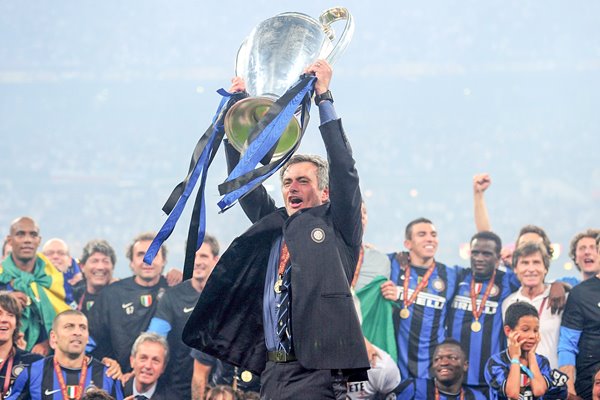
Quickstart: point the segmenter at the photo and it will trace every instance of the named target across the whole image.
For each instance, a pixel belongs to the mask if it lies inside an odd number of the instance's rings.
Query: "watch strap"
[[[321,103],[319,102],[326,100],[331,102],[332,103],[334,102],[332,94],[330,90],[327,90],[327,91],[319,95],[315,95],[315,97],[314,99],[317,106]]]

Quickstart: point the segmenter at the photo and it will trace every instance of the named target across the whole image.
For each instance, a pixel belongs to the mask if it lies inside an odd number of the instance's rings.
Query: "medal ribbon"
[[[2,392],[0,392],[0,399],[3,399],[5,394],[8,393],[8,389],[9,389],[12,372],[12,368],[14,359],[15,351],[13,347],[9,353],[9,357],[1,363],[0,364],[0,370],[3,370],[2,369],[6,363],[8,363],[7,365],[4,382]]]
[[[77,310],[80,311],[82,310],[83,303],[85,299],[86,295],[85,290],[80,300],[77,307]]]
[[[289,261],[290,257],[289,251],[287,245],[284,240],[282,245],[278,269],[278,274],[279,278],[282,278],[285,268]]]
[[[363,263],[364,253],[364,248],[365,247],[361,246],[358,260],[357,264],[353,278],[351,285],[351,288],[354,288],[357,282],[361,268]]]
[[[410,298],[408,298],[408,289],[410,277],[410,272],[411,268],[410,263],[405,266],[405,278],[403,283],[404,297],[403,304],[405,309],[411,306],[422,289],[427,286],[429,279],[433,272],[436,266],[435,260],[434,259],[431,267],[429,267],[422,279],[418,284]]]
[[[435,387],[435,400],[440,400],[440,394],[438,389],[436,385]],[[461,387],[460,394],[460,400],[464,400],[464,391]]]
[[[71,399],[67,392],[67,386],[65,383],[64,378],[62,374],[62,370],[58,362],[54,356],[54,368],[63,398],[64,399]],[[78,383],[79,391],[78,396],[73,400],[80,400],[82,396],[87,374],[87,368],[88,366],[87,361],[87,357],[84,356],[81,369],[79,384]]]
[[[539,317],[541,320],[541,316],[544,309],[544,307],[548,298],[549,297],[544,297],[544,298],[538,311]]]
[[[472,309],[472,313],[475,320],[478,321],[483,312],[485,305],[493,287],[496,274],[496,268],[494,268],[492,275],[488,283],[488,285],[485,291],[478,309],[476,300],[478,295],[475,290],[475,281],[474,276],[471,281],[470,290],[470,294]]]

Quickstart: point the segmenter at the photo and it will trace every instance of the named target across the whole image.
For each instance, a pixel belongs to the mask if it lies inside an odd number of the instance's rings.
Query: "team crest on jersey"
[[[495,297],[499,295],[500,293],[500,288],[495,284],[494,283],[490,291],[490,297]]]
[[[68,397],[71,399],[75,399],[81,397],[81,390],[79,385],[68,385],[66,388],[66,392]]]
[[[311,235],[311,239],[316,243],[322,243],[325,239],[325,233],[322,229],[318,228],[316,228],[312,230]]]
[[[87,301],[86,304],[86,310],[89,311],[94,304],[94,301]]]
[[[150,307],[152,304],[153,300],[151,295],[142,295],[141,297],[140,295],[140,300],[141,304],[145,307]]]
[[[440,292],[444,291],[445,287],[445,284],[443,280],[438,278],[437,278],[432,281],[432,286],[436,291]]]
[[[14,366],[12,370],[12,375],[14,378],[18,377],[25,368],[26,367],[22,364],[17,364],[19,365]]]

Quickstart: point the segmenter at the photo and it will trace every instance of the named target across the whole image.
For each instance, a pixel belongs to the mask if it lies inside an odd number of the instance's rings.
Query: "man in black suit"
[[[141,334],[134,342],[131,352],[130,363],[133,369],[132,375],[125,384],[124,389],[124,394],[127,400],[165,400],[173,398],[173,392],[168,392],[166,387],[159,382],[159,378],[163,373],[167,364],[169,353],[168,345],[165,338],[157,334],[145,332]]]
[[[274,201],[261,186],[242,199],[241,204],[253,225],[230,245],[215,268],[184,331],[184,340],[187,344],[222,360],[262,375],[261,399],[290,399],[305,398],[332,399],[345,398],[347,378],[365,380],[369,364],[364,342],[349,287],[357,264],[362,237],[360,188],[351,149],[335,112],[329,87],[332,71],[327,61],[318,60],[307,68],[305,72],[316,74],[315,93],[321,119],[320,129],[327,153],[329,164],[319,157],[296,155],[280,170],[284,208],[277,208]],[[232,90],[243,89],[243,82],[236,77]],[[229,161],[233,161],[238,155],[228,146]]]

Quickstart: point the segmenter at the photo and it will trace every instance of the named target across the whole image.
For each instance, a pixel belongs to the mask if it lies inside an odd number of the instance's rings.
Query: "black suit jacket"
[[[362,236],[361,213],[361,197],[358,178],[349,144],[338,119],[320,126],[329,161],[330,201],[320,206],[301,210],[289,217],[284,208],[277,209],[262,185],[244,198],[241,206],[254,224],[243,234],[232,242],[215,267],[184,330],[183,339],[185,343],[218,358],[260,374],[266,366],[266,354],[263,323],[263,293],[270,249],[274,241],[283,234],[289,249],[292,263],[292,333],[295,354],[302,366],[308,369],[324,369],[367,370],[369,365],[363,338],[349,287],[357,262]]]

